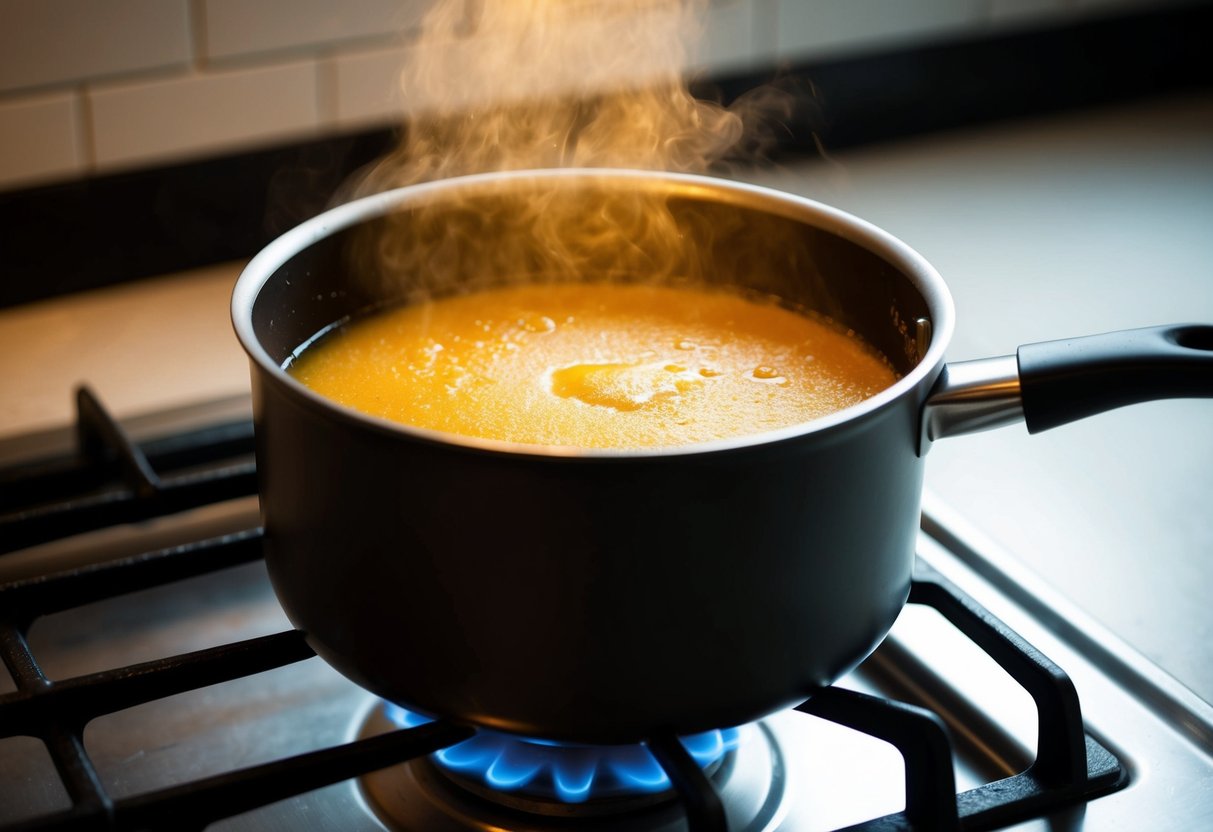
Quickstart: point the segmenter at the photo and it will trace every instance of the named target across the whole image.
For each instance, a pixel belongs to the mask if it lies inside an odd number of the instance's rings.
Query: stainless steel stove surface
[[[0,678],[0,828],[67,828],[72,817],[87,827],[259,829],[709,829],[722,816],[732,830],[905,829],[990,829],[1192,829],[1213,827],[1213,709],[1088,619],[927,495],[914,599],[884,644],[861,667],[805,706],[741,728],[738,745],[709,775],[724,805],[720,817],[700,806],[702,783],[658,737],[654,749],[679,789],[633,810],[536,807],[518,799],[489,800],[456,784],[425,759],[402,762],[467,738],[467,729],[441,722],[402,732],[384,716],[383,704],[314,657],[279,609],[260,559],[256,497],[252,493],[247,400],[239,399],[131,420],[117,431],[101,416],[82,432],[86,449],[132,434],[153,462],[150,478],[139,457],[101,465],[126,485],[102,486],[68,513],[0,517],[0,642],[11,677]],[[9,469],[18,457],[67,455],[68,461],[41,467],[43,483],[81,475],[72,460],[73,433],[67,430],[0,443],[0,469]],[[1049,659],[1065,670],[1077,690],[1084,722],[1067,725],[1055,712],[1071,702]],[[135,520],[158,501],[176,514],[103,529],[116,510]],[[199,461],[180,431],[212,441],[219,461]],[[6,505],[29,489],[28,480],[0,479]],[[1021,676],[1048,707],[1040,717],[1031,695],[1003,667]]]

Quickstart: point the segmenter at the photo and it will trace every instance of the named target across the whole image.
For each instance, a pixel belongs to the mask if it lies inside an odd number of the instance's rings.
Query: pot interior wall
[[[375,307],[511,282],[598,279],[731,286],[817,311],[854,330],[885,355],[900,374],[913,369],[919,357],[914,321],[931,316],[921,293],[899,269],[861,245],[813,224],[813,212],[796,204],[797,218],[725,200],[731,195],[672,193],[625,184],[525,182],[478,192],[431,193],[428,199],[401,203],[387,213],[333,233],[292,256],[268,279],[254,303],[253,320],[258,339],[277,363],[287,363],[300,347],[336,322]]]

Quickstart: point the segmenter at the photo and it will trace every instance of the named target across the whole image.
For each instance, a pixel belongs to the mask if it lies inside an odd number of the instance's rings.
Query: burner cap
[[[521,737],[483,729],[470,739],[435,753],[431,758],[437,768],[465,787],[490,800],[500,796],[508,804],[517,804],[520,797],[531,811],[549,801],[566,804],[637,797],[665,799],[671,795],[669,777],[644,745],[602,746],[575,745]],[[737,746],[740,735],[738,728],[725,728],[681,738],[681,743],[710,776]],[[426,717],[390,703],[385,705],[385,716],[398,727],[413,727],[431,721]]]

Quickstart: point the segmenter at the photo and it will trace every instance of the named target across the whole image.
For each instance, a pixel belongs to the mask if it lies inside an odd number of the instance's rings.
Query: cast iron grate
[[[76,390],[78,452],[72,456],[45,460],[0,471],[0,554],[95,529],[164,515],[256,493],[252,424],[247,420],[183,432],[135,446],[121,425],[111,416],[87,387]]]
[[[0,737],[33,736],[44,742],[73,805],[70,809],[3,827],[4,832],[19,830],[204,828],[214,821],[434,752],[468,738],[474,730],[442,720],[116,800],[104,788],[82,739],[86,724],[92,719],[161,698],[282,667],[314,656],[300,632],[290,631],[55,682],[47,679],[25,636],[40,616],[261,559],[261,530],[252,530],[0,586],[0,652],[18,690],[0,697]],[[987,830],[1010,824],[1117,789],[1127,778],[1119,760],[1085,732],[1076,690],[1063,671],[928,565],[919,560],[909,602],[933,607],[993,658],[1034,698],[1038,712],[1038,755],[1032,766],[1017,775],[956,794],[949,734],[940,717],[924,708],[835,688],[819,691],[797,709],[890,742],[906,759],[906,806],[904,811],[856,825],[852,830]],[[13,523],[30,540],[49,539],[51,529],[73,532],[180,509],[181,501],[156,501],[164,481],[156,465],[183,468],[252,452],[251,425],[232,425],[166,438],[150,452],[135,444],[85,389],[79,393],[78,457],[0,473],[4,506],[13,494],[33,495],[50,521],[29,522],[29,512],[7,512],[0,520],[6,542]],[[727,829],[723,806],[712,784],[674,736],[658,736],[648,742],[682,800],[691,832],[722,832]],[[248,460],[207,469],[205,491],[221,499],[251,493],[252,463]],[[120,493],[115,503],[151,502],[107,516],[90,493]],[[126,484],[105,491],[105,481],[116,476]],[[183,505],[199,505],[206,501],[195,491]]]

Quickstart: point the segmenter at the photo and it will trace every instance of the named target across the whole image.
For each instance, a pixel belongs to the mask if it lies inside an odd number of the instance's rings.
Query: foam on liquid
[[[344,405],[405,424],[476,437],[549,445],[617,448],[678,445],[755,433],[805,422],[856,403],[891,385],[896,376],[885,360],[857,339],[825,323],[776,305],[708,289],[588,283],[501,288],[390,309],[350,323],[307,349],[289,369],[303,384]]]

